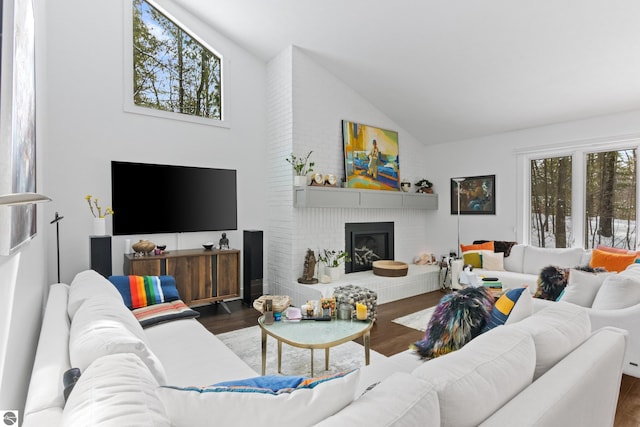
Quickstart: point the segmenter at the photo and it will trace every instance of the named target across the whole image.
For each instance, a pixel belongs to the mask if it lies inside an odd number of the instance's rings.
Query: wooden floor
[[[436,305],[443,295],[439,290],[429,293],[377,306],[377,320],[371,331],[371,348],[387,357],[406,350],[409,344],[422,338],[422,332],[393,323],[393,319]],[[252,308],[246,307],[239,301],[234,301],[227,304],[232,314],[228,314],[220,304],[196,308],[201,314],[199,320],[207,329],[216,334],[257,325],[256,321],[260,314]],[[614,427],[640,427],[640,379],[631,376],[623,375]]]

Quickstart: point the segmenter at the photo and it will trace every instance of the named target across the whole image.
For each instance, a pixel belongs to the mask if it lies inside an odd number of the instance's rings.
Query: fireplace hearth
[[[393,260],[394,254],[394,222],[371,222],[367,223],[345,223],[345,249],[350,255],[352,261],[345,263],[345,272],[348,273],[361,271],[372,270],[372,262],[379,260]]]

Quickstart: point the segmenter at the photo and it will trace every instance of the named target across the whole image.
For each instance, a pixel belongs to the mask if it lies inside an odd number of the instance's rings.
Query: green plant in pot
[[[330,276],[332,281],[338,280],[340,273],[339,267],[345,262],[352,261],[348,253],[342,250],[338,251],[334,250],[323,249],[322,251],[319,251],[318,260],[324,264],[325,264],[325,271],[328,276]]]
[[[414,184],[417,188],[416,192],[423,193],[433,193],[433,183],[426,179],[421,179]]]
[[[292,153],[285,160],[292,166],[294,174],[294,185],[301,186],[306,184],[306,175],[313,171],[313,166],[316,164],[312,161],[308,161],[313,151],[311,151],[305,156],[297,156]]]

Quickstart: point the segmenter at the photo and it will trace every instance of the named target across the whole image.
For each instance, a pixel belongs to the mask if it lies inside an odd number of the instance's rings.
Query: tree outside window
[[[220,120],[222,119],[221,84],[221,58],[208,49],[155,8],[144,0],[133,0],[133,96],[135,105],[167,111]]]

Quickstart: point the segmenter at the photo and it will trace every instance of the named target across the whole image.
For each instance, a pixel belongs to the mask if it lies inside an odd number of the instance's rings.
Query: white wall
[[[56,210],[65,218],[60,224],[62,281],[69,282],[76,273],[89,267],[89,236],[92,230],[92,217],[84,198],[88,193],[99,198],[104,208],[111,203],[110,160],[238,169],[238,231],[227,232],[232,247],[242,249],[242,229],[265,229],[265,215],[261,208],[266,205],[265,156],[265,65],[167,0],[158,3],[228,59],[225,87],[232,128],[208,126],[123,112],[123,80],[124,12],[124,1],[90,2],[78,0],[57,1],[48,3],[47,26],[47,84],[49,92],[47,113],[49,145],[46,154],[48,162],[46,177],[53,201],[48,208],[51,218]],[[114,236],[113,241],[113,273],[121,274],[125,238],[130,238],[134,244],[139,238],[167,244],[168,249],[195,248],[208,241],[218,241],[221,232],[133,236]],[[163,215],[161,200],[145,200],[145,195],[140,193],[140,215]],[[49,280],[56,278],[55,238],[49,241]],[[107,232],[111,231],[111,219],[107,217]],[[136,183],[132,181],[130,190],[135,191]]]
[[[446,253],[450,249],[455,249],[457,242],[457,216],[451,215],[449,210],[450,197],[448,191],[450,177],[496,174],[496,215],[461,215],[461,243],[470,243],[474,240],[514,240],[522,242],[522,230],[518,229],[520,223],[517,219],[517,196],[522,193],[522,185],[517,172],[516,151],[545,146],[571,145],[585,141],[602,140],[635,134],[640,136],[640,110],[625,113],[557,124],[429,147],[427,159],[427,175],[440,190],[440,208],[433,220],[438,226],[431,229],[430,239],[439,243],[438,252]]]

